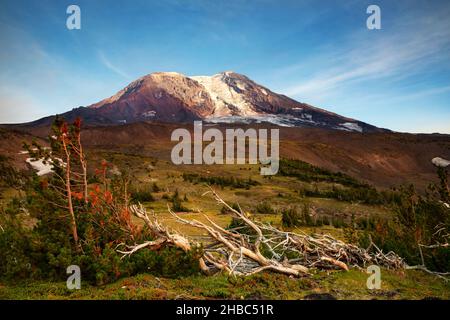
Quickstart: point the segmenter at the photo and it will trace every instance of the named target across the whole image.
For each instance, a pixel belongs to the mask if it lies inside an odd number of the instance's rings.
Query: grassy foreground
[[[369,290],[366,286],[368,274],[357,270],[348,271],[320,272],[308,277],[297,279],[274,273],[263,273],[244,278],[234,278],[223,275],[208,276],[200,275],[177,279],[160,278],[146,274],[128,278],[124,278],[112,284],[99,287],[85,285],[79,290],[68,290],[64,282],[53,283],[28,281],[14,284],[10,283],[0,283],[0,299],[118,299],[122,300],[137,299],[290,299],[307,299],[320,294],[328,294],[337,299],[428,299],[433,298],[450,299],[450,283],[419,271],[396,271],[382,270],[382,278],[381,290]]]
[[[262,177],[257,167],[248,165],[203,167],[204,166],[177,167],[167,161],[127,154],[95,152],[90,160],[94,168],[101,167],[102,159],[107,159],[112,171],[120,172],[119,168],[131,168],[129,174],[133,181],[128,190],[133,201],[141,202],[148,210],[154,212],[159,222],[175,232],[187,236],[195,242],[205,242],[205,231],[179,223],[167,211],[169,205],[184,218],[190,220],[195,219],[206,222],[203,213],[224,229],[231,224],[231,215],[224,213],[214,198],[205,194],[208,188],[204,180],[211,182],[213,186],[228,203],[237,204],[254,220],[283,229],[310,234],[320,233],[329,234],[340,240],[352,243],[358,243],[355,237],[366,231],[377,234],[378,230],[369,221],[390,221],[396,216],[389,201],[377,201],[381,193],[346,176],[324,171],[301,162],[288,161],[290,170],[270,178]],[[82,281],[82,290],[67,290],[65,282],[23,280],[10,282],[0,280],[0,299],[235,299],[308,299],[325,297],[339,299],[450,299],[450,284],[434,276],[418,271],[395,271],[383,270],[381,276],[382,284],[380,290],[368,290],[366,284],[368,274],[358,270],[344,271],[320,271],[310,276],[297,279],[268,272],[244,278],[234,278],[221,274],[214,276],[196,275],[173,279],[153,276],[159,271],[152,270],[153,274],[141,274],[120,279],[107,285],[94,286]],[[36,222],[34,218],[44,212],[63,216],[66,212],[59,212],[57,208],[42,209],[49,203],[44,197],[30,217],[24,219],[25,226],[32,230]],[[5,206],[18,196],[11,187],[0,189],[0,206]],[[295,209],[302,218],[294,225],[283,225],[283,214],[289,209]],[[94,266],[97,271],[107,269],[111,266],[110,256],[105,255],[101,265]],[[18,214],[21,202],[17,199],[17,204],[8,210],[21,217],[22,213]],[[62,256],[60,265],[65,266],[73,257]],[[182,208],[174,209],[176,193]],[[54,249],[53,242],[49,241],[42,244],[46,248]],[[148,264],[143,264],[143,269],[132,273],[148,272]],[[50,265],[43,268],[44,275],[53,270]],[[400,249],[399,242],[387,239],[394,243],[394,251]],[[9,252],[11,246],[5,240],[6,248],[3,252]],[[24,232],[17,232],[17,239],[22,240]],[[38,236],[50,239],[49,234],[44,232]],[[132,219],[137,226],[143,223],[139,219]],[[93,212],[79,211],[80,216]],[[86,239],[92,240],[90,233],[86,232]],[[365,228],[360,222],[366,222]],[[9,266],[16,267],[12,262]],[[99,182],[93,182],[93,187]]]

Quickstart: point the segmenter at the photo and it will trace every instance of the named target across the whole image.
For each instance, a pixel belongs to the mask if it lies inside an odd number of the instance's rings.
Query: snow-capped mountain
[[[108,98],[87,107],[80,107],[63,114],[66,119],[71,120],[78,116],[83,117],[86,124],[108,124],[129,123],[143,121],[180,122],[188,122],[201,119],[210,123],[267,122],[282,126],[299,126],[318,127],[359,132],[370,132],[383,130],[363,122],[341,116],[273,92],[238,73],[229,71],[209,76],[187,76],[173,72],[160,72],[149,74],[134,81],[114,95]],[[45,118],[34,122],[44,124],[52,119]]]

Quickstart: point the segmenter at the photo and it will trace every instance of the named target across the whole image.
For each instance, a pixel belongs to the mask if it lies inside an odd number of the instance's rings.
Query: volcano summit
[[[89,106],[76,108],[62,115],[69,121],[79,117],[83,118],[86,124],[102,125],[148,121],[183,123],[199,120],[215,123],[223,122],[228,123],[238,123],[267,122],[281,126],[296,127],[314,127],[359,132],[376,132],[384,130],[360,121],[344,117],[310,105],[296,101],[284,95],[278,94],[256,83],[245,76],[231,71],[227,71],[210,76],[187,76],[174,72],[157,72],[139,78],[112,96]],[[46,117],[28,124],[31,125],[47,125],[51,123],[53,117]]]

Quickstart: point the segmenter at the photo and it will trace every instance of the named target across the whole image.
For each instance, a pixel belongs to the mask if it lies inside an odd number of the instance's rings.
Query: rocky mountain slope
[[[79,107],[63,114],[68,121],[80,117],[84,119],[84,123],[96,125],[105,125],[146,121],[185,123],[200,119],[211,122],[233,122],[256,123],[265,122],[287,127],[316,127],[346,131],[365,132],[379,132],[384,130],[357,120],[347,118],[307,104],[296,101],[286,96],[275,93],[240,74],[229,71],[210,76],[193,76],[189,77],[175,72],[159,72],[150,74],[140,78],[110,97],[87,107]],[[30,126],[48,125],[54,117],[48,117],[26,124]]]

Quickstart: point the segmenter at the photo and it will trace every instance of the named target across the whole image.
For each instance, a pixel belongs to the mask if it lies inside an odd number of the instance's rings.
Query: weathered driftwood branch
[[[148,241],[138,245],[126,246],[127,250],[118,250],[116,251],[124,255],[123,257],[128,256],[143,248],[149,247],[152,249],[156,249],[160,248],[163,244],[171,244],[182,249],[183,251],[187,252],[191,250],[191,245],[188,239],[178,234],[173,234],[168,231],[168,229],[163,226],[155,219],[151,220],[148,215],[145,209],[142,205],[133,205],[129,207],[131,212],[138,218],[142,219],[153,235],[156,240]]]
[[[140,203],[139,206],[133,205],[129,207],[131,212],[137,217],[144,221],[145,225],[149,228],[155,240],[145,242],[141,244],[131,245],[126,245],[126,250],[118,250],[116,251],[122,254],[122,259],[144,248],[147,248],[152,250],[156,250],[160,248],[164,245],[172,245],[181,249],[185,252],[192,250],[193,246],[187,238],[179,234],[169,232],[169,230],[158,222],[156,218],[150,219],[144,207]],[[199,260],[199,264],[202,271],[207,272],[209,271],[202,257]],[[198,246],[198,243],[193,245]]]
[[[231,215],[242,222],[244,227],[230,229],[226,229],[218,225],[204,214],[207,223],[183,218],[168,207],[169,212],[178,222],[201,229],[207,232],[210,241],[205,244],[203,255],[199,262],[203,271],[210,273],[224,271],[232,275],[251,275],[265,270],[269,270],[292,276],[300,276],[304,274],[308,274],[311,268],[349,270],[350,267],[363,267],[373,264],[393,269],[402,268],[406,266],[402,259],[392,252],[385,254],[373,243],[366,249],[335,239],[328,235],[310,235],[285,231],[252,220],[241,210],[234,209],[219,196],[215,191],[209,191],[220,204],[226,207]],[[118,251],[126,257],[143,248],[154,249],[166,244],[174,245],[187,252],[194,246],[188,239],[176,233],[171,233],[155,219],[151,220],[142,205],[130,207],[131,212],[144,221],[147,226],[154,234],[155,240],[132,246],[127,246],[128,251]]]

